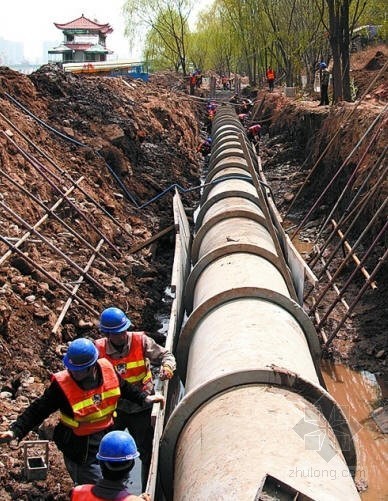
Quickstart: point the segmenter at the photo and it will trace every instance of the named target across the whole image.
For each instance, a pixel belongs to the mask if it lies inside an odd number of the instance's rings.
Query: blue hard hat
[[[108,333],[120,333],[125,331],[132,325],[131,321],[122,310],[116,307],[109,307],[103,311],[100,317],[100,321],[99,328],[101,332]]]
[[[319,66],[321,70],[322,69],[325,69],[327,66],[325,62],[320,62]]]
[[[66,368],[73,371],[80,371],[88,368],[95,364],[99,356],[99,352],[91,340],[84,338],[80,338],[71,342],[67,351],[67,352],[63,358],[63,362]]]
[[[96,457],[101,461],[112,463],[126,462],[127,461],[133,460],[139,456],[136,444],[132,436],[126,432],[117,430],[107,433],[102,439]]]

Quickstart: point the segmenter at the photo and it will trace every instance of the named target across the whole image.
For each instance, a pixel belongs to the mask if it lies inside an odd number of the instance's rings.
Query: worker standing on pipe
[[[54,429],[54,441],[63,454],[66,467],[75,484],[94,483],[102,477],[96,454],[101,438],[113,427],[113,415],[120,397],[124,398],[141,405],[145,402],[163,401],[163,397],[152,396],[142,393],[118,377],[111,363],[105,359],[98,360],[99,353],[91,340],[80,338],[71,342],[63,360],[66,369],[51,376],[51,383],[42,396],[38,398],[17,418],[8,431],[0,432],[0,443],[9,442],[14,439],[21,440],[25,435],[53,413],[60,409],[60,421]]]
[[[144,493],[139,496],[133,495],[128,491],[126,485],[129,479],[129,475],[135,464],[135,460],[139,455],[135,442],[132,436],[126,432],[122,431],[113,431],[105,435],[101,441],[98,452],[96,457],[99,461],[103,477],[95,485],[91,484],[76,486],[72,492],[71,501],[115,500],[126,501],[151,501],[150,496]]]
[[[99,328],[101,332],[108,335],[96,341],[96,345],[102,358],[107,358],[113,365],[122,378],[133,385],[140,391],[152,394],[154,390],[153,378],[149,365],[149,360],[152,364],[161,366],[159,376],[161,380],[172,379],[176,365],[175,358],[170,351],[158,344],[143,332],[131,332],[127,330],[133,325],[131,321],[122,310],[116,307],[110,307],[101,312]],[[115,429],[124,430],[128,428],[129,432],[133,435],[138,446],[142,463],[142,479],[143,489],[145,489],[152,454],[153,428],[151,422],[152,405],[139,405],[132,402],[120,401],[118,407],[117,416],[115,420]]]

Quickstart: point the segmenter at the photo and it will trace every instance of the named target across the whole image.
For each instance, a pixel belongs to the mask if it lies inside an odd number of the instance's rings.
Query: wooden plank
[[[350,245],[347,240],[344,240],[343,243],[344,246],[347,251],[351,256],[356,265],[359,266],[360,262],[360,260],[359,259]],[[338,226],[335,220],[333,218],[331,221],[334,228],[341,239],[341,241],[344,237],[344,235],[341,230],[339,230]],[[367,281],[368,279],[369,281],[370,275],[363,265],[360,269],[360,270],[366,279]],[[375,281],[373,281],[369,284],[372,289],[377,289],[377,285]]]
[[[175,295],[171,308],[169,323],[165,346],[171,351],[173,351],[177,336],[180,329],[184,311],[183,306],[183,295],[184,287],[190,267],[189,256],[189,249],[191,237],[189,224],[178,192],[176,190],[173,201],[174,225],[171,227],[176,229],[175,252],[172,273],[171,287]],[[168,417],[179,401],[181,385],[179,378],[176,374],[171,381],[157,381],[155,392],[163,395],[166,400],[166,406],[162,409],[159,403],[154,405],[152,411],[152,421],[154,425],[153,449],[149,475],[146,490],[150,495],[152,499],[156,499],[158,465],[160,441],[163,431],[166,416]],[[169,396],[169,401],[167,401],[167,393]]]
[[[161,237],[170,232],[175,228],[174,224],[171,225],[165,228],[144,242],[141,243],[134,246],[129,249],[129,254],[132,254],[137,252],[143,248],[149,245]]]

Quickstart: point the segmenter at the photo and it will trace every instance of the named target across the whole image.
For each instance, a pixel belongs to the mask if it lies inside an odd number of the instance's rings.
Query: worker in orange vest
[[[127,486],[129,475],[135,464],[135,460],[139,455],[135,442],[131,435],[123,431],[113,431],[105,435],[101,441],[97,455],[102,472],[103,478],[98,481],[95,485],[91,484],[79,485],[72,490],[71,501],[101,501],[105,500],[118,501],[151,501],[149,495],[144,493],[139,496],[135,495],[129,493]]]
[[[98,360],[99,353],[92,341],[80,337],[71,343],[63,359],[66,369],[53,375],[49,386],[41,397],[37,398],[17,419],[7,431],[0,432],[0,443],[9,442],[14,439],[21,440],[27,433],[40,424],[49,416],[58,410],[60,411],[60,420],[54,431],[54,441],[63,454],[66,467],[75,484],[94,483],[101,478],[101,469],[95,456],[101,439],[113,427],[113,415],[121,397],[128,399],[141,405],[145,402],[164,401],[162,396],[150,396],[140,392],[130,384],[119,378],[111,363],[105,359]]]
[[[152,374],[149,366],[149,362],[160,367],[159,376],[161,380],[172,379],[176,365],[175,358],[170,351],[158,344],[143,332],[129,332],[132,322],[120,308],[110,307],[101,312],[99,330],[108,336],[100,339],[95,342],[101,357],[106,357],[113,365],[122,378],[133,385],[140,391],[152,394],[154,389]],[[119,402],[115,424],[115,429],[123,430],[127,428],[136,441],[139,450],[142,463],[142,479],[143,489],[145,489],[152,454],[153,428],[151,421],[152,405],[145,404],[141,405],[123,400]]]
[[[273,67],[269,66],[266,72],[266,76],[269,88],[270,93],[271,92],[274,90],[274,82],[276,77],[276,73],[275,72],[272,68]]]

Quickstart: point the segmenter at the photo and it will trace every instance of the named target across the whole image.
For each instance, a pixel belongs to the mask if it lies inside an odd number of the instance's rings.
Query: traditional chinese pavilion
[[[64,24],[54,23],[55,26],[63,32],[64,38],[63,42],[58,46],[48,51],[50,62],[58,62],[67,63],[72,62],[76,63],[83,62],[94,62],[105,61],[107,54],[113,53],[106,48],[106,38],[108,34],[112,33],[113,29],[108,23],[102,24],[87,18],[82,14],[79,18]]]

